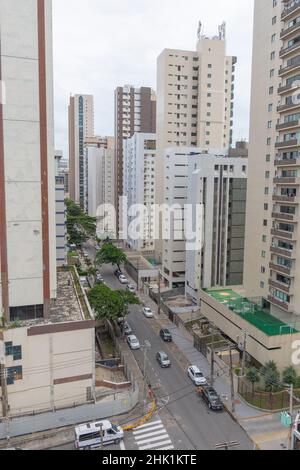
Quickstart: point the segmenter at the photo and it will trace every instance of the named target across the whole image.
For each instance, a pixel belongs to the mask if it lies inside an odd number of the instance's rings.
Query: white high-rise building
[[[200,238],[194,242],[199,242],[199,246],[195,246],[186,244],[186,292],[197,303],[201,289],[210,289],[214,287],[241,285],[243,281],[246,203],[247,185],[247,158],[235,156],[231,157],[230,153],[211,151],[203,153],[200,149],[198,155],[190,155],[188,159],[187,202],[193,210],[190,213],[191,227]],[[199,211],[199,231],[196,225],[196,205]]]
[[[154,211],[156,183],[156,134],[140,133],[135,133],[130,139],[124,140],[124,161],[123,176],[124,180],[123,184],[125,197],[127,197],[127,204],[126,208],[128,233],[127,242],[130,247],[138,251],[150,254],[154,252]],[[142,214],[137,209],[137,205],[144,206],[145,210]],[[135,220],[140,216],[140,222],[134,230]]]
[[[1,278],[1,290],[0,297],[1,315],[8,320],[42,317],[48,317],[51,298],[56,298],[55,190],[53,107],[52,40],[52,1],[34,1],[0,0],[0,82],[5,85],[6,94],[0,100],[0,222]]]
[[[69,110],[69,182],[70,196],[73,201],[81,205],[83,209],[87,209],[86,205],[87,197],[87,178],[85,154],[84,148],[86,138],[94,136],[94,100],[92,95],[76,95],[70,97]]]
[[[164,201],[164,161],[165,149],[173,147],[192,147],[206,149],[228,149],[232,143],[232,138],[235,65],[237,61],[236,57],[228,56],[226,50],[225,23],[219,29],[219,34],[215,37],[207,37],[202,34],[202,28],[199,24],[197,49],[192,51],[165,49],[158,58],[157,69],[157,170],[158,177],[156,202],[161,205]],[[156,256],[160,259],[162,251],[162,244],[159,240],[156,247]]]

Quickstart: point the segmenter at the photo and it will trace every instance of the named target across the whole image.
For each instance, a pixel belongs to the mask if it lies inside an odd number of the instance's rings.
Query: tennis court
[[[289,325],[284,323],[261,308],[255,303],[241,296],[232,290],[220,290],[216,291],[210,290],[205,290],[205,292],[220,303],[228,307],[232,311],[262,331],[269,336],[274,336],[298,333],[296,329]]]

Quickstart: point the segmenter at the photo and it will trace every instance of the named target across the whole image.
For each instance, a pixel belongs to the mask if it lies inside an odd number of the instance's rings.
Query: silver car
[[[141,348],[140,343],[135,335],[131,335],[127,337],[127,341],[129,345],[132,350],[139,350]]]

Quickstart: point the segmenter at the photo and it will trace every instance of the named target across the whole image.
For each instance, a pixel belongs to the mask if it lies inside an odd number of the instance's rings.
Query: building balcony
[[[299,60],[290,65],[280,68],[278,73],[280,77],[287,75],[285,74],[290,74],[288,73],[293,72],[300,68],[300,60]]]
[[[296,197],[280,195],[275,195],[274,194],[273,199],[274,202],[285,203],[297,204],[298,203],[298,199],[296,195]]]
[[[288,185],[290,184],[295,185],[299,185],[300,183],[300,178],[296,177],[277,177],[273,179],[274,184],[283,185]]]
[[[283,159],[283,158],[279,156],[274,162],[275,165],[278,166],[282,167],[283,166],[289,166],[300,165],[300,160],[299,158],[287,159]]]
[[[295,109],[300,107],[300,103],[296,102],[289,102],[291,103],[286,103],[278,106],[277,109],[277,110],[279,113],[289,111],[295,110]]]
[[[268,299],[270,303],[275,305],[278,306],[284,310],[288,312],[290,311],[290,307],[288,303],[281,301],[278,299],[270,295],[269,294]]]
[[[300,0],[293,0],[291,1],[286,3],[286,6],[285,6],[281,16],[281,19],[285,21],[297,14],[300,13]]]
[[[288,37],[292,35],[294,32],[298,31],[299,27],[299,24],[296,24],[282,30],[280,34],[280,39],[285,40],[283,39],[288,39]]]
[[[292,129],[300,126],[300,124],[299,120],[295,120],[287,123],[284,123],[276,125],[276,130],[279,131],[281,130]]]
[[[287,47],[283,47],[280,51],[279,53],[279,57],[283,58],[296,51],[300,50],[300,43],[296,43],[291,46]]]
[[[288,294],[290,293],[291,289],[291,285],[286,284],[276,281],[271,278],[269,280],[269,285],[274,288],[282,291]]]
[[[278,237],[278,238],[286,240],[296,240],[296,234],[293,232],[288,232],[280,230],[274,229],[272,229],[271,232],[272,236]]]
[[[285,257],[291,259],[295,259],[295,255],[294,251],[291,251],[280,248],[273,246],[271,246],[270,251],[271,253]]]
[[[300,143],[298,139],[292,139],[288,141],[285,141],[277,142],[276,141],[275,148],[280,149],[292,148],[297,147],[300,145]]]
[[[269,266],[271,270],[276,272],[282,274],[289,276],[293,275],[292,274],[292,268],[288,268],[271,262],[269,265]]]
[[[283,213],[279,212],[273,212],[272,214],[272,218],[277,220],[292,221],[293,223],[294,219],[294,215],[290,214]]]

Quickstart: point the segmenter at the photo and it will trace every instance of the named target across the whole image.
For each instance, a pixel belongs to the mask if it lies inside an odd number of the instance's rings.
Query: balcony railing
[[[278,156],[274,163],[277,166],[287,166],[300,165],[300,161],[299,157],[294,158],[290,159],[283,158],[280,156]]]
[[[276,229],[272,229],[271,232],[272,235],[279,238],[284,239],[293,240],[297,237],[296,236],[293,232],[288,232]]]
[[[277,109],[278,112],[286,112],[284,111],[292,110],[300,106],[300,103],[297,101],[294,102],[286,103],[278,106]]]
[[[287,148],[300,146],[300,141],[297,139],[292,139],[288,141],[286,141],[276,142],[275,147],[278,148]]]
[[[287,184],[287,185],[291,184],[296,185],[300,183],[300,179],[295,177],[276,177],[278,178],[274,178],[273,182],[275,183],[273,184]]]
[[[281,130],[289,129],[290,128],[294,128],[300,126],[300,124],[299,120],[295,120],[285,123],[277,124],[276,126],[276,130],[280,131]]]
[[[280,212],[273,212],[272,214],[272,218],[275,219],[289,221],[293,221],[294,219],[294,215],[282,213]]]
[[[271,262],[269,266],[271,270],[290,276],[293,269],[285,267]]]
[[[299,9],[300,11],[300,0],[293,0],[287,3],[286,4],[284,8],[281,16],[282,20],[284,20],[288,18],[288,17]]]
[[[287,55],[292,52],[297,51],[295,50],[300,49],[300,43],[296,43],[291,46],[287,47],[281,49],[279,55],[281,58]]]
[[[268,295],[268,299],[271,304],[274,304],[280,307],[286,311],[289,311],[290,309],[289,304],[274,297],[270,295],[269,297]]]
[[[272,279],[269,279],[269,285],[286,293],[290,293],[291,285],[286,284],[279,282],[276,281]]]
[[[286,66],[279,69],[279,76],[282,76],[300,67],[300,59],[298,59],[291,64]]]
[[[283,39],[289,36],[289,34],[291,34],[295,32],[299,28],[299,24],[297,23],[289,27],[282,30],[280,34],[280,38]]]
[[[294,256],[294,251],[291,251],[280,248],[272,245],[270,249],[271,253],[283,256],[287,258],[293,259],[295,255]]]
[[[274,195],[273,197],[273,201],[275,202],[292,203],[292,204],[297,202],[296,199],[297,196],[278,195]]]

